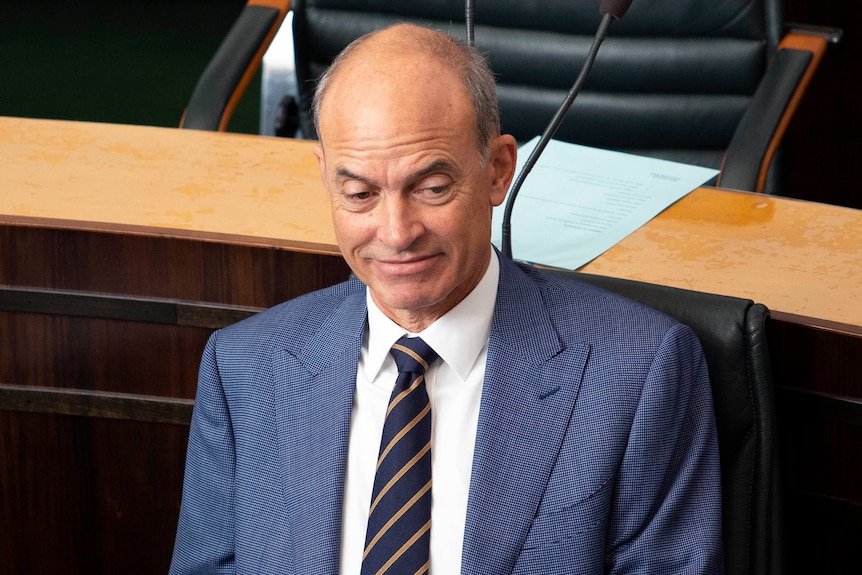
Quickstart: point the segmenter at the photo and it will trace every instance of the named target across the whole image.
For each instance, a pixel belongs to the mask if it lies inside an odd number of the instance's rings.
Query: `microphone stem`
[[[468,46],[473,47],[475,46],[474,30],[474,17],[475,9],[473,0],[465,0],[465,13],[466,35],[466,42]]]
[[[511,232],[511,216],[515,200],[526,177],[530,172],[544,149],[553,137],[566,115],[579,92],[591,69],[599,49],[612,23],[616,19],[610,14],[603,14],[602,19],[585,62],[574,84],[524,164],[509,193],[504,212],[502,227],[502,253],[508,258],[512,259]]]

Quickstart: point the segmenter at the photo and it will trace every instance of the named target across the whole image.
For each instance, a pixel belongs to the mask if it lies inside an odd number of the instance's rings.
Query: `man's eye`
[[[424,186],[419,188],[418,193],[428,199],[439,199],[451,190],[451,184],[440,184],[442,185]]]
[[[371,192],[367,191],[361,191],[359,192],[347,193],[346,196],[348,200],[353,201],[363,201],[369,199],[371,196]]]

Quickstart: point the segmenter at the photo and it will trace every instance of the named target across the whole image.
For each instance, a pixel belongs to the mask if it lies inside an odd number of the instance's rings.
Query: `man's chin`
[[[420,313],[433,307],[443,299],[436,294],[429,293],[427,282],[405,282],[396,286],[390,283],[386,290],[381,291],[371,288],[371,295],[378,307],[402,313]]]
[[[429,291],[429,286],[439,280],[439,274],[431,270],[422,268],[410,271],[402,267],[392,270],[377,268],[366,270],[363,275],[357,274],[360,278],[366,279],[365,284],[370,286],[372,290],[381,294],[387,293],[399,297],[417,296],[424,291]]]

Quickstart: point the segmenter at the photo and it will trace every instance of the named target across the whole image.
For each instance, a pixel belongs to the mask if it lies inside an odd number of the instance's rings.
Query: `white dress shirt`
[[[477,287],[455,307],[419,334],[409,333],[385,316],[367,295],[368,323],[358,368],[357,382],[351,421],[342,528],[340,575],[358,575],[360,571],[376,464],[388,401],[397,376],[397,367],[389,352],[392,345],[403,335],[418,335],[441,356],[427,371],[425,380],[432,409],[432,521],[430,541],[430,572],[441,574],[459,574],[474,446],[490,328],[499,279],[499,264],[496,253],[492,252],[488,269]]]

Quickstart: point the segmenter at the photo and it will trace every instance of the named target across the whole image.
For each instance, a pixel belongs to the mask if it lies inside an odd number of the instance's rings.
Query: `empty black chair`
[[[827,44],[823,36],[786,30],[781,0],[731,0],[719,3],[706,0],[653,0],[634,2],[626,16],[613,26],[601,49],[591,76],[556,135],[557,139],[691,163],[720,169],[719,186],[752,191],[777,191],[777,182],[766,179],[767,171],[788,122]],[[499,1],[477,3],[475,37],[478,48],[486,53],[497,76],[503,129],[522,142],[542,133],[576,77],[600,20],[599,1],[546,0],[534,2]],[[463,37],[465,13],[463,0],[295,0],[291,3],[299,96],[300,124],[307,137],[316,137],[307,113],[317,78],[342,48],[361,34],[401,21],[421,23]],[[233,46],[255,43],[235,29],[225,41]],[[212,121],[208,127],[197,123],[194,127],[216,129],[226,122]],[[192,102],[186,116],[197,115],[198,102]]]

